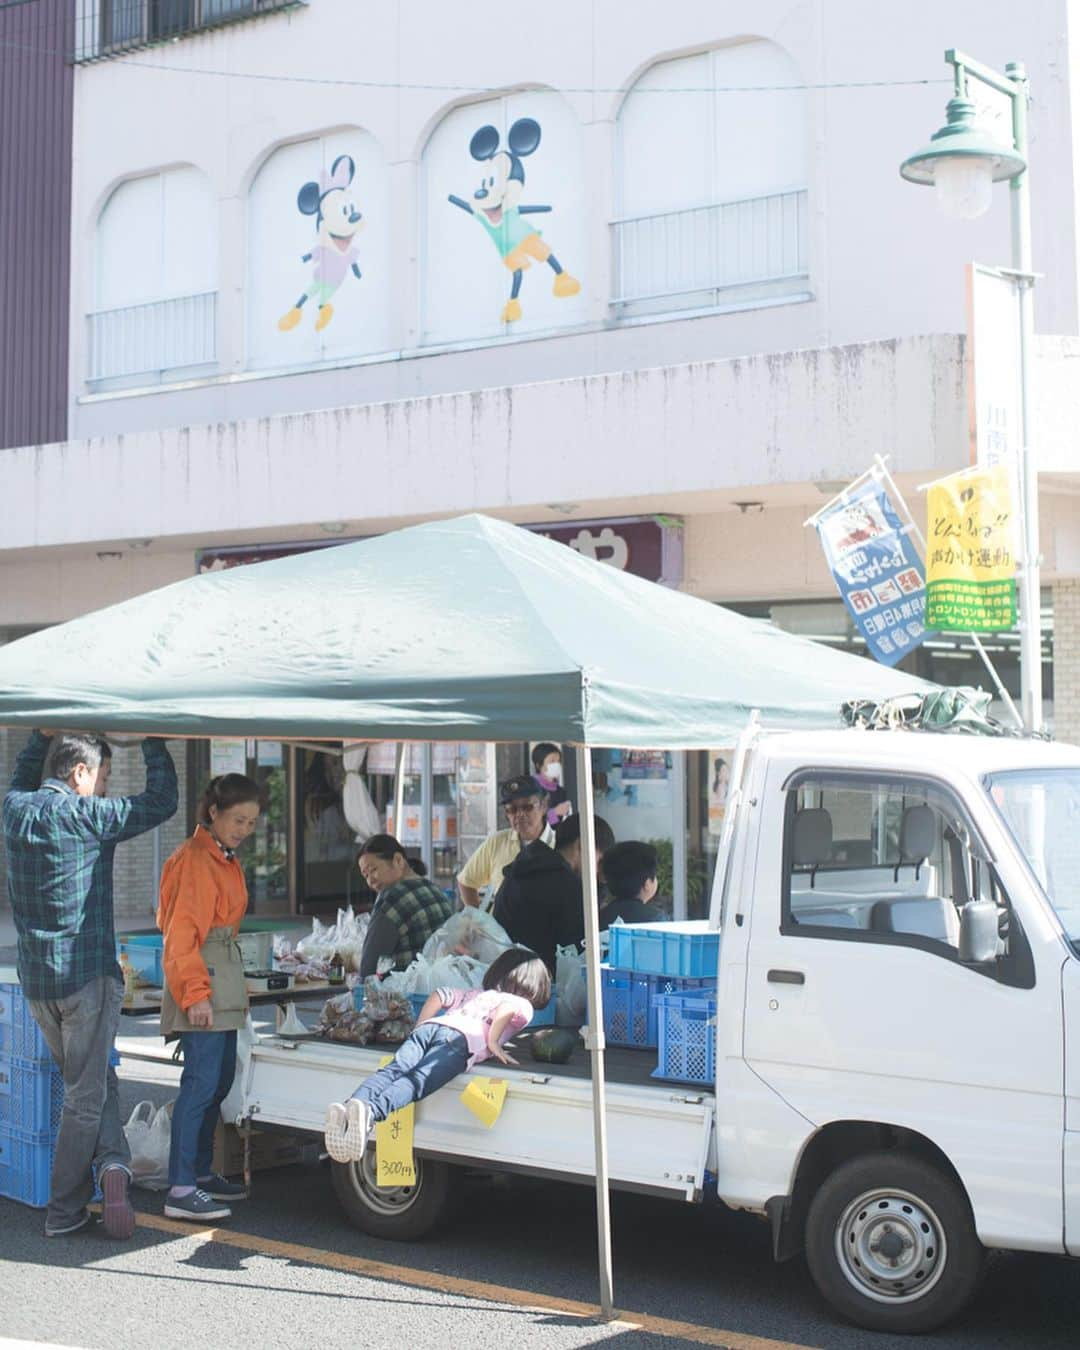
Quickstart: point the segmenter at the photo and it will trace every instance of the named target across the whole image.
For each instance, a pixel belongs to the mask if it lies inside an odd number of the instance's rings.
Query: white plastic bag
[[[250,1013],[248,1013],[245,1026],[237,1031],[236,1072],[232,1085],[220,1108],[222,1120],[229,1125],[234,1125],[242,1112],[246,1077],[251,1055],[251,1051],[257,1040],[257,1036]]]
[[[364,777],[358,772],[348,772],[345,779],[343,794],[343,808],[347,823],[361,841],[381,831],[381,818],[368,790]]]
[[[453,955],[463,955],[473,958],[487,967],[504,951],[513,945],[509,936],[491,915],[470,907],[455,914],[428,940],[423,950],[424,957],[431,962]]]
[[[171,1102],[155,1111],[152,1102],[144,1101],[137,1104],[124,1128],[131,1155],[131,1171],[134,1184],[152,1190],[163,1190],[169,1186],[168,1174],[173,1103]]]
[[[483,979],[487,969],[487,964],[463,955],[450,955],[433,962],[429,973],[431,988],[478,989],[482,987]]]
[[[556,1024],[562,1026],[580,1026],[585,1019],[587,1010],[587,983],[584,954],[578,951],[576,945],[557,949],[556,972]]]

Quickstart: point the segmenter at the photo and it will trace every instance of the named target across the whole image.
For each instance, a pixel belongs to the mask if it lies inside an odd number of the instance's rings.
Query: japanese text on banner
[[[1016,598],[1014,524],[1007,466],[999,465],[959,473],[928,487],[927,626],[936,629],[989,632],[1011,629],[1016,625]]]
[[[874,658],[892,666],[922,642],[925,635],[924,615],[926,598],[922,565],[886,492],[878,483],[870,481],[857,488],[819,515],[816,524],[825,555],[844,603]]]

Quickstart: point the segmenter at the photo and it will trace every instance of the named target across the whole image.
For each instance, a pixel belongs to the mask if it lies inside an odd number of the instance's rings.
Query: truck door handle
[[[767,981],[775,983],[801,985],[805,984],[805,977],[803,972],[791,970],[769,969],[767,976]]]

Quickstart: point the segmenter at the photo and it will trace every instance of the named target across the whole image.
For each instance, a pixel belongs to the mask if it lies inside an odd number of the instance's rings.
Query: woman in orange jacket
[[[199,1221],[230,1216],[227,1200],[244,1198],[245,1189],[211,1171],[213,1137],[220,1106],[235,1077],[237,1032],[245,1023],[248,1004],[242,958],[235,938],[248,901],[244,872],[234,853],[255,830],[260,810],[259,789],[251,779],[235,773],[213,778],[200,802],[195,833],[167,860],[161,876],[157,923],[164,936],[164,984],[160,1031],[167,1040],[180,1038],[184,1064],[179,1093],[173,1109],[166,1216]]]

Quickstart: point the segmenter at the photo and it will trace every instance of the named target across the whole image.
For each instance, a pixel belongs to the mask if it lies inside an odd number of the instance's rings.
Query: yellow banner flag
[[[505,1080],[485,1078],[473,1078],[461,1094],[461,1100],[467,1107],[486,1127],[491,1128],[499,1118],[507,1095],[507,1084]]]
[[[988,632],[1011,629],[1016,625],[1015,530],[1007,465],[1001,464],[958,473],[929,486],[927,493],[928,521],[926,571],[927,596],[926,623],[927,628],[971,632]]]
[[[376,1154],[376,1182],[379,1187],[387,1188],[411,1186],[416,1184],[416,1173],[413,1144],[415,1105],[411,1104],[389,1116],[386,1120],[376,1123],[375,1130]],[[388,1056],[380,1062],[380,1068],[391,1061],[392,1057]]]

